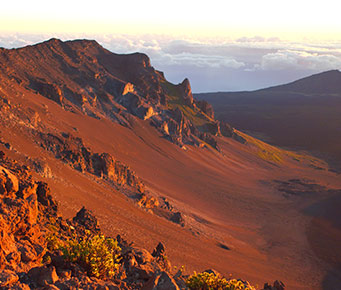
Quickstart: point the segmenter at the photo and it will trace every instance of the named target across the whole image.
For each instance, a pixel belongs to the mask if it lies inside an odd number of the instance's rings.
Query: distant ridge
[[[326,158],[333,167],[341,169],[341,72],[337,70],[331,70],[309,76],[290,83],[253,91],[241,92],[226,92],[195,94],[194,97],[201,100],[205,100],[212,104],[218,120],[228,122],[233,126],[243,130],[277,146],[282,146],[294,149],[307,150],[319,156]]]
[[[317,94],[324,93],[324,94],[329,93],[327,94],[341,93],[341,72],[338,70],[331,70],[328,71],[312,75],[284,85],[274,86],[269,88],[257,90],[258,91],[267,91],[282,92],[287,91],[305,93]]]

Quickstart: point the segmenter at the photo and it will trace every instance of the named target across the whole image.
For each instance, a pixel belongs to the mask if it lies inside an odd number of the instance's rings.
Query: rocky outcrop
[[[234,132],[234,129],[228,124],[224,122],[220,122],[220,130],[222,135],[226,137],[232,137]]]
[[[153,277],[142,289],[145,290],[178,290],[180,289],[176,282],[175,281],[169,273],[165,272],[161,272]]]
[[[55,135],[51,133],[40,133],[37,134],[40,146],[54,154],[57,158],[68,164],[75,169],[84,172],[88,172],[99,177],[105,178],[120,186],[128,185],[139,192],[144,192],[144,185],[143,183],[130,168],[119,161],[114,159],[115,158],[108,153],[94,153],[88,148],[84,144],[81,138],[75,137],[67,133],[64,133],[60,135]]]
[[[138,200],[137,203],[140,207],[151,210],[157,208],[160,204],[158,200],[154,197],[148,196],[145,194],[143,193],[139,195],[137,199]]]
[[[196,100],[195,103],[196,106],[201,110],[208,116],[213,119],[214,119],[214,110],[211,104],[204,100]]]
[[[82,207],[82,208],[76,215],[72,220],[73,224],[78,230],[79,231],[83,233],[87,230],[93,233],[94,234],[95,234],[101,231],[100,230],[99,224],[96,217],[94,216],[92,212],[84,207]]]
[[[244,144],[246,143],[246,139],[236,132],[236,130],[228,124],[224,122],[219,122],[220,126],[220,130],[222,135],[226,137],[232,138],[238,142],[242,144]]]
[[[55,241],[66,241],[70,239],[77,239],[81,240],[87,235],[102,235],[97,219],[90,211],[83,207],[72,220],[64,221],[58,214],[58,207],[50,192],[48,184],[35,181],[28,169],[7,158],[2,154],[0,162],[0,289],[73,289],[77,288],[92,289],[166,289],[179,289],[174,276],[168,271],[172,268],[167,258],[164,245],[160,242],[152,254],[146,250],[133,246],[118,235],[116,240],[121,249],[119,269],[114,278],[102,280],[90,275],[84,265],[68,261],[64,255],[56,246],[60,243]]]
[[[45,240],[43,232],[42,225],[46,220],[46,216],[56,216],[56,203],[52,201],[48,190],[44,190],[42,183],[35,182],[30,174],[25,167],[22,167],[2,157],[0,169],[0,265],[0,269],[4,269],[12,271],[24,271],[35,265],[39,264],[45,252]]]
[[[129,93],[131,93],[135,94],[136,92],[133,84],[132,84],[128,82],[129,83],[124,84],[123,88],[122,89],[121,95],[124,96]]]
[[[75,137],[69,134],[64,133],[57,135],[50,133],[38,133],[36,141],[46,150],[54,154],[56,158],[61,160],[73,168],[81,172],[88,173],[107,180],[120,189],[127,188],[137,193],[134,195],[129,195],[136,203],[141,208],[158,215],[184,227],[185,223],[181,213],[172,208],[171,210],[164,208],[159,200],[146,191],[144,183],[140,179],[129,167],[117,160],[110,153],[93,153],[91,149],[85,146],[81,138]],[[43,192],[48,190],[43,183],[39,183],[38,192]],[[183,124],[181,120],[183,116],[179,110],[177,117],[181,124]],[[46,205],[53,205],[47,202],[46,198],[41,201]],[[182,138],[180,133],[177,138]],[[176,128],[180,131],[184,128]]]
[[[186,77],[180,85],[180,89],[182,94],[182,96],[181,96],[184,101],[186,105],[191,106],[193,105],[193,97],[191,88],[189,80]]]
[[[34,90],[43,96],[56,102],[59,104],[63,104],[63,98],[62,90],[56,84],[47,82],[42,80],[37,79],[35,80],[31,80],[29,87]]]
[[[285,286],[283,282],[277,280],[272,284],[274,285],[270,285],[267,283],[265,283],[264,286],[263,290],[285,290]]]

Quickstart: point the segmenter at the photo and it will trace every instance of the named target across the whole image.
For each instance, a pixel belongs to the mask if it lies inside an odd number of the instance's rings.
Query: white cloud
[[[333,69],[337,69],[341,68],[341,57],[336,55],[330,54],[321,54],[314,52],[305,51],[285,50],[281,50],[275,53],[270,53],[263,56],[261,62],[258,67],[264,70],[285,70],[292,69],[290,70],[304,69],[315,70],[320,71]]]
[[[220,68],[222,67],[238,69],[245,66],[244,62],[239,62],[234,59],[230,57],[225,57],[213,55],[196,54],[184,53],[173,55],[168,54],[170,62],[169,65],[182,65],[199,67],[204,68],[206,67],[211,68]]]

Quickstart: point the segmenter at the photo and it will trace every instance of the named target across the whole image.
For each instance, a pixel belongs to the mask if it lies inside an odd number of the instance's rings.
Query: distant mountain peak
[[[281,85],[259,90],[257,91],[275,91],[282,92],[286,91],[291,92],[305,93],[314,94],[341,94],[341,72],[335,68],[335,70],[331,70],[309,76],[287,84]]]

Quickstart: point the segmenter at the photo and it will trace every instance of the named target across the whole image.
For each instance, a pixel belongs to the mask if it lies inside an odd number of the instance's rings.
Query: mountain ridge
[[[196,144],[201,147],[208,144],[217,149],[217,144],[213,136],[221,134],[221,130],[228,137],[238,136],[228,124],[221,123],[213,119],[206,114],[210,109],[208,104],[198,103],[193,100],[191,88],[188,79],[177,85],[167,82],[163,74],[152,67],[149,58],[145,54],[137,53],[125,55],[113,54],[99,45],[96,41],[80,40],[63,42],[54,38],[40,44],[25,47],[18,50],[3,50],[2,55],[2,62],[9,67],[13,66],[13,73],[9,76],[19,81],[23,85],[49,98],[58,103],[68,110],[80,110],[98,119],[103,114],[129,127],[125,114],[131,113],[143,119],[150,119],[156,127],[172,141],[183,147],[184,143]],[[60,80],[61,85],[58,84],[58,77],[64,74],[70,75],[68,81]],[[16,69],[25,59],[30,59],[28,65],[20,69]],[[194,121],[200,122],[200,126],[195,126]]]
[[[338,70],[330,70],[323,72],[305,77],[295,81],[285,84],[262,89],[254,91],[260,92],[265,91],[288,91],[302,93],[310,93],[319,94],[323,93],[332,94],[341,94],[341,72]]]

